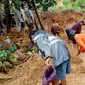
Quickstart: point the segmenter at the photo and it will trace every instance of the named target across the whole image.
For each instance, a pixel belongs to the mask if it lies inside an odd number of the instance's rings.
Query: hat
[[[83,25],[85,25],[84,20],[79,21],[82,22]]]

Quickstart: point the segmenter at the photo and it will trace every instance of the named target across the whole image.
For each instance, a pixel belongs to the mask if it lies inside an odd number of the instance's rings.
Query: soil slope
[[[85,54],[84,53],[77,56],[77,52],[76,47],[75,47],[70,43],[67,42],[67,38],[65,32],[64,33],[65,28],[70,27],[77,22],[82,19],[85,19],[85,14],[83,13],[67,12],[63,13],[41,13],[41,18],[44,25],[45,27],[45,23],[47,23],[49,28],[48,30],[50,30],[50,26],[52,18],[55,18],[58,22],[63,30],[63,32],[61,32],[62,39],[64,39],[67,44],[69,50],[71,55],[71,74],[69,75],[67,75],[67,85],[85,85],[85,56],[84,56]],[[17,66],[9,71],[8,74],[6,74],[0,73],[0,85],[43,85],[41,84],[41,80],[45,67],[44,61],[39,55],[35,54],[34,55],[33,57],[32,57],[26,62]],[[83,30],[82,32],[84,32],[84,29]],[[83,29],[84,28],[85,28],[84,26]]]

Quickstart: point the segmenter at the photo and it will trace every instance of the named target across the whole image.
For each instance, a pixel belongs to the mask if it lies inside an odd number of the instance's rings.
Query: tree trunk
[[[10,13],[9,4],[9,0],[4,0],[4,7],[5,13],[6,21],[7,33],[9,32],[10,28]]]
[[[37,10],[37,8],[36,8],[34,0],[31,0],[32,3],[35,11],[37,17],[40,24],[42,30],[44,30],[44,28],[42,24],[39,16]]]

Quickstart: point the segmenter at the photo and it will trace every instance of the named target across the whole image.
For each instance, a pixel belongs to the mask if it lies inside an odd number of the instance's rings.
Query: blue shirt
[[[32,18],[34,19],[34,16],[32,10],[29,10],[28,13],[28,23],[33,23]]]

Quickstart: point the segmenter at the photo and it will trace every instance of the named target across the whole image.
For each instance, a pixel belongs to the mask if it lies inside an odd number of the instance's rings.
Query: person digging
[[[73,25],[72,28],[68,28],[66,29],[66,33],[68,37],[68,40],[72,40],[73,44],[76,44],[76,41],[71,39],[72,35],[75,33],[76,34],[80,34],[82,29],[82,26],[85,25],[84,20],[80,20],[77,24]]]
[[[78,55],[82,52],[83,54],[85,51],[85,34],[74,34],[73,37],[73,39],[71,39],[72,41],[75,40],[76,42],[78,52],[77,56]]]

